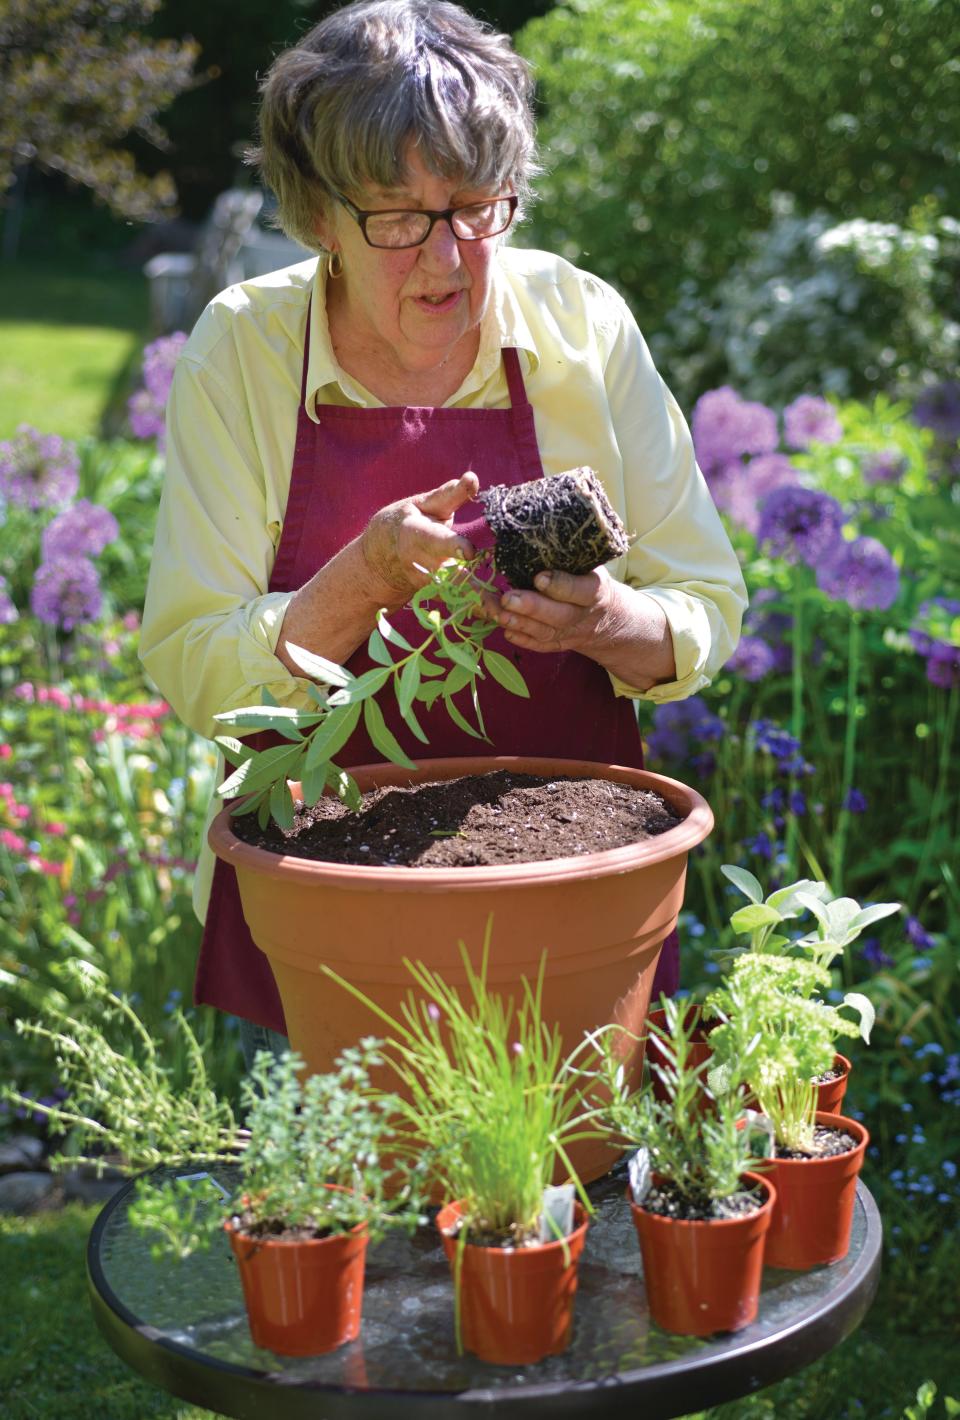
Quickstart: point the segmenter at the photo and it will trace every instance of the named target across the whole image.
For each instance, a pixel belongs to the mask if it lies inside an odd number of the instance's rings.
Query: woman
[[[632,315],[614,290],[556,257],[506,246],[506,233],[527,198],[535,161],[529,70],[505,39],[454,5],[426,0],[362,0],[331,15],[274,63],[263,86],[259,162],[287,232],[320,258],[228,289],[202,315],[179,361],[168,410],[167,472],[143,624],[142,661],[184,722],[210,738],[217,712],[258,701],[266,688],[281,704],[304,705],[307,689],[285,647],[291,641],[359,671],[367,665],[363,648],[380,606],[402,618],[424,568],[472,551],[483,526],[477,486],[521,482],[586,463],[596,469],[635,542],[618,564],[578,578],[545,570],[533,591],[508,591],[490,607],[531,690],[530,701],[488,697],[484,713],[495,749],[641,764],[642,752],[632,698],[669,701],[702,689],[736,644],[745,595],[739,568],[698,470],[684,420],[656,374]],[[284,1024],[269,965],[248,938],[232,873],[203,848],[194,896],[206,924],[195,997],[241,1016],[247,1049]],[[438,714],[426,727],[432,756],[476,753],[476,744]],[[337,759],[346,767],[380,758],[360,729]],[[676,949],[664,952],[658,988],[676,983]],[[393,731],[414,756],[418,750],[396,722]]]

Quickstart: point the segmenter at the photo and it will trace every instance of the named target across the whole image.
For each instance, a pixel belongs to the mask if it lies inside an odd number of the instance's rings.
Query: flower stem
[[[858,700],[859,671],[862,647],[860,617],[856,612],[851,612],[848,651],[848,672],[846,706],[846,719],[840,797],[840,813],[833,845],[831,869],[831,885],[835,895],[842,896],[845,845],[850,816],[848,804],[853,778],[859,705]]]
[[[803,683],[804,658],[803,653],[803,601],[804,593],[799,576],[795,576],[793,588],[793,603],[794,617],[792,651],[792,692],[791,733],[798,742],[798,754],[802,753],[803,722],[804,718]],[[787,860],[786,871],[788,878],[796,876],[798,866],[797,855],[798,821],[792,806],[798,783],[797,773],[791,773],[789,787],[790,801],[787,814],[787,832],[785,848]]]
[[[952,747],[960,704],[960,688],[954,684],[949,690],[946,708],[942,721],[937,777],[931,804],[926,836],[922,853],[918,864],[910,896],[915,899],[922,887],[923,879],[933,848],[947,793]]]

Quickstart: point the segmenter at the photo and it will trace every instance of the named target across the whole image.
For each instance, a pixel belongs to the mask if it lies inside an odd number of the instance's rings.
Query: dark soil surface
[[[318,1228],[307,1225],[289,1226],[280,1218],[259,1220],[251,1210],[245,1210],[232,1216],[230,1222],[240,1232],[249,1237],[260,1240],[295,1242],[317,1240],[321,1240],[332,1235],[332,1229],[327,1226]]]
[[[695,1198],[685,1198],[668,1184],[662,1183],[651,1188],[640,1206],[646,1211],[657,1215],[684,1221],[701,1221],[724,1220],[748,1215],[758,1210],[764,1202],[761,1189],[748,1189],[724,1199]]]
[[[662,834],[681,822],[658,794],[601,779],[581,777],[548,778],[496,770],[488,774],[398,788],[375,789],[364,794],[361,810],[353,813],[337,799],[325,797],[313,808],[299,807],[292,830],[284,831],[271,821],[262,831],[253,815],[236,817],[233,831],[246,842],[277,853],[321,861],[372,866],[397,865],[430,868],[497,865],[567,858],[625,846]]]
[[[818,1124],[814,1131],[813,1147],[809,1150],[794,1150],[777,1144],[775,1157],[785,1159],[825,1158],[842,1154],[857,1147],[858,1141],[849,1134]]]
[[[844,1069],[834,1067],[816,1077],[815,1083],[820,1084],[830,1083],[843,1077],[845,1073]]]

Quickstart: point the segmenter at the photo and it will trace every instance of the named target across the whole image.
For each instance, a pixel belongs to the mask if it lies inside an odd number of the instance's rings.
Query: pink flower
[[[25,840],[11,830],[4,828],[0,830],[0,844],[9,851],[16,854],[21,854],[27,849],[27,844]]]

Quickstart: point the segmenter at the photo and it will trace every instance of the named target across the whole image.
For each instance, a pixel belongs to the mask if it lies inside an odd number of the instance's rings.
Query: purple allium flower
[[[34,510],[57,507],[71,500],[77,491],[79,479],[79,459],[74,445],[53,434],[44,434],[23,423],[11,440],[0,442],[0,491],[11,503]]]
[[[741,455],[769,453],[776,449],[778,442],[777,420],[774,412],[762,404],[746,401],[730,386],[724,386],[701,395],[694,408],[691,427],[698,462],[706,474],[714,473],[728,464],[737,462]]]
[[[817,584],[831,599],[847,602],[854,610],[887,610],[896,599],[899,589],[899,572],[888,550],[876,539],[864,536],[849,542],[841,542],[831,556],[817,567]]]
[[[784,556],[790,562],[802,561],[814,567],[833,552],[840,540],[844,517],[840,504],[828,494],[796,485],[787,485],[771,491],[765,500],[761,513],[757,535],[759,543],[769,543],[772,554]]]
[[[793,449],[805,449],[815,442],[825,444],[836,444],[843,436],[842,428],[831,405],[819,396],[801,395],[783,410],[785,441]]]
[[[932,430],[938,437],[950,443],[960,439],[960,381],[943,381],[924,392],[917,400],[913,409],[913,418],[916,423]]]
[[[98,616],[102,606],[102,595],[97,571],[93,563],[82,557],[62,557],[41,564],[37,570],[31,593],[31,609],[39,620],[69,631],[79,624],[93,620]]]
[[[872,965],[878,968],[890,967],[894,965],[893,959],[880,948],[878,937],[870,937],[863,940],[860,949],[861,956]]]
[[[131,428],[136,437],[144,439],[156,438],[162,447],[165,425],[165,409],[171,386],[177,360],[187,340],[186,332],[176,332],[168,336],[161,337],[147,346],[143,354],[143,373],[144,387],[136,392],[128,402],[128,412]]]
[[[960,685],[960,647],[937,642],[932,647],[926,666],[926,676],[929,682],[938,687],[948,689]]]
[[[744,635],[727,663],[727,669],[737,672],[748,682],[755,682],[761,680],[775,668],[775,657],[773,649],[762,639],[756,636]]]
[[[86,557],[99,555],[107,545],[118,537],[119,529],[116,519],[106,508],[83,499],[53,518],[42,535],[42,551],[44,560],[48,561],[61,557]]]
[[[918,918],[909,914],[905,921],[905,934],[908,940],[915,949],[919,951],[929,950],[935,946],[935,939],[923,927]]]
[[[6,579],[0,574],[0,625],[8,625],[18,620],[19,613],[9,594]]]
[[[863,477],[867,483],[872,485],[898,483],[907,466],[907,461],[898,448],[889,448],[871,453],[864,457],[862,465]]]
[[[700,697],[692,696],[685,700],[667,703],[654,708],[653,728],[647,738],[649,753],[656,758],[681,761],[691,760],[704,744],[719,741],[725,733],[723,721],[711,712]],[[700,764],[701,772],[706,767]]]
[[[868,807],[868,802],[866,796],[857,788],[851,787],[844,799],[842,806],[844,809],[853,814],[861,814],[866,812]]]
[[[775,488],[796,482],[796,471],[786,454],[768,453],[752,458],[743,470],[737,469],[724,481],[719,499],[712,483],[710,488],[719,507],[728,513],[734,522],[756,535],[759,524],[761,507],[768,494]]]
[[[932,625],[947,618],[960,617],[960,600],[942,597],[935,597],[921,602],[909,631],[909,635],[912,646],[917,653],[924,656],[930,655],[935,646],[949,647],[951,643],[943,641],[931,634]]]

